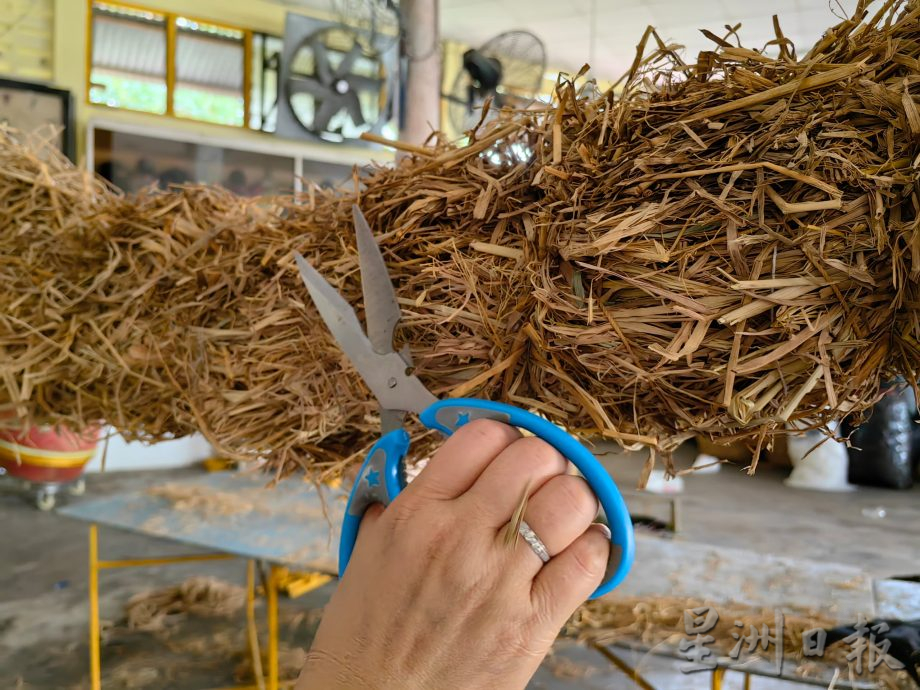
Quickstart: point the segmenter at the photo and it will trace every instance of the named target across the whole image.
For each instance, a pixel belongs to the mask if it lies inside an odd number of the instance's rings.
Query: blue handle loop
[[[486,400],[457,398],[440,400],[421,413],[420,419],[427,427],[436,429],[449,436],[461,426],[475,419],[482,418],[493,419],[530,432],[552,446],[576,466],[595,494],[605,514],[611,533],[611,547],[607,571],[601,585],[590,595],[592,599],[608,593],[624,580],[633,563],[635,551],[634,533],[631,518],[625,503],[614,481],[592,453],[570,434],[543,418],[515,406]]]
[[[405,474],[403,470],[403,461],[408,451],[410,443],[409,435],[402,429],[397,429],[382,436],[370,450],[358,473],[346,506],[339,546],[339,577],[341,578],[350,559],[357,537],[359,526],[366,510],[373,503],[389,504],[405,486]]]
[[[507,404],[477,399],[456,398],[441,400],[433,404],[420,414],[420,419],[426,427],[436,429],[449,436],[469,421],[484,418],[499,421],[528,431],[551,445],[576,466],[595,493],[604,512],[611,532],[611,550],[604,582],[591,594],[592,599],[608,593],[624,580],[634,561],[635,545],[631,517],[620,493],[611,477],[588,449],[565,431],[548,421],[525,410]],[[371,449],[359,473],[348,502],[339,548],[339,576],[343,575],[353,549],[361,519],[367,507],[376,501],[388,505],[406,485],[402,465],[409,446],[409,438],[405,431],[398,429],[383,436]]]

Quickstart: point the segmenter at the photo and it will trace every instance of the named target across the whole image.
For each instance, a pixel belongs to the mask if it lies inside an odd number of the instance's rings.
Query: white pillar
[[[438,0],[403,0],[400,5],[405,32],[404,50],[408,60],[404,125],[400,133],[400,140],[420,145],[433,131],[440,128],[441,94],[441,52],[438,20]]]

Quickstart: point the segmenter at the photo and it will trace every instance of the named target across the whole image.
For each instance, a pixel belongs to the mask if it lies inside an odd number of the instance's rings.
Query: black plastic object
[[[912,460],[914,468],[915,478],[920,482],[920,410],[915,413],[913,429],[913,445],[912,449],[913,453]]]
[[[889,386],[887,393],[874,407],[868,419],[860,426],[854,429],[851,435],[849,478],[852,483],[900,489],[910,488],[913,483],[913,469],[914,447],[920,437],[916,433],[914,419],[918,411],[913,389],[901,382]]]
[[[843,626],[827,630],[825,644],[829,645],[855,635],[863,639],[864,632],[870,634],[876,645],[881,645],[887,642],[886,653],[900,663],[916,684],[920,686],[920,631],[920,620],[906,621],[890,619],[867,621],[865,625]]]

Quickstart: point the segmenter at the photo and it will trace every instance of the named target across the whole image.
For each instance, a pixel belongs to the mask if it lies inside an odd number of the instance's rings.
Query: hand
[[[497,422],[478,419],[461,428],[440,448],[417,478],[387,508],[372,506],[363,519],[350,563],[327,607],[296,689],[301,690],[472,690],[525,688],[565,621],[602,581],[608,556],[609,538],[605,527],[591,524],[598,511],[596,499],[584,479],[566,474],[567,462],[555,449],[535,437],[523,438],[515,429]],[[509,546],[504,531],[526,490],[531,494],[523,517],[545,544],[552,558],[545,566],[523,538]]]

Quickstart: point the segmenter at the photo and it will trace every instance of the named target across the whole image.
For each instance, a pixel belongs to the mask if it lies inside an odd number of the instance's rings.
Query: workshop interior
[[[920,689],[920,0],[253,0],[5,0],[0,26],[0,687],[20,690],[293,689],[371,504],[388,506],[420,476],[445,439],[477,419],[501,421],[554,447],[594,493],[611,548],[607,572],[595,592],[569,617],[527,688],[669,690]],[[526,521],[526,492],[507,532],[550,568],[555,556]]]

